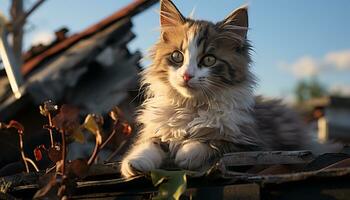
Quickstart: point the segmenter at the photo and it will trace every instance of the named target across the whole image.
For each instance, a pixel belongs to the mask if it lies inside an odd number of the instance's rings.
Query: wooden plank
[[[308,163],[312,161],[314,157],[310,151],[265,151],[267,152],[261,151],[255,151],[253,152],[239,152],[235,153],[225,154],[221,160],[225,167],[236,166],[259,165],[285,164],[297,164]]]

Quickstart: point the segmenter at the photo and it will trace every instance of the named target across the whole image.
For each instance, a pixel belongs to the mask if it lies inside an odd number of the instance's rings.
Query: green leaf
[[[152,200],[179,200],[180,196],[185,192],[187,186],[187,182],[186,175],[185,171],[172,171],[160,170],[158,169],[151,172],[151,176],[153,185],[157,187],[158,186],[159,186],[158,195],[152,198]]]

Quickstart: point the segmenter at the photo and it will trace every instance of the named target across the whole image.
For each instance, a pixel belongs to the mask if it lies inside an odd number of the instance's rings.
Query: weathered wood
[[[297,164],[308,163],[312,161],[314,157],[310,151],[267,151],[265,152],[259,151],[255,152],[241,152],[235,153],[225,154],[221,160],[225,167],[234,166],[260,165],[283,164]]]
[[[11,6],[10,8],[10,12],[12,24],[12,31],[11,29],[12,35],[12,45],[13,49],[14,57],[21,66],[21,59],[22,49],[23,43],[24,27],[25,21],[20,20],[25,14],[23,0],[12,0]]]
[[[297,164],[309,162],[311,161],[312,154],[307,151],[293,151],[279,152],[274,151],[270,152],[245,152],[226,154],[222,159],[221,163],[224,167],[235,166],[251,165],[266,164]],[[88,173],[88,177],[115,175],[115,178],[120,175],[120,161],[103,164],[96,164],[91,166]],[[32,172],[30,173],[24,173],[13,175],[14,176],[3,177],[5,181],[10,181],[14,187],[21,184],[35,184],[39,176],[43,174],[43,172]],[[247,175],[252,176],[252,174],[240,173],[234,172],[229,173],[236,176],[238,175],[243,176]],[[187,173],[196,177],[196,173],[197,174],[205,175],[207,173],[193,172]],[[119,182],[122,179],[118,179]]]
[[[235,197],[241,197],[244,199],[253,199],[260,196],[260,188],[269,185],[278,185],[286,183],[296,183],[294,182],[304,183],[308,180],[314,180],[315,183],[322,180],[330,179],[337,180],[346,180],[346,178],[350,176],[350,168],[327,169],[309,172],[302,172],[283,175],[274,175],[264,176],[248,175],[239,177],[235,176],[231,179],[217,181],[203,178],[199,179],[189,179],[189,187],[185,195],[189,196],[193,195],[195,197],[201,196],[207,190],[215,191],[217,195],[224,195],[216,198],[204,198],[207,199],[237,199]],[[153,187],[150,181],[147,181],[142,175],[131,179],[115,178],[101,180],[83,181],[78,181],[72,199],[84,199],[112,197],[118,197],[118,199],[123,199],[123,197],[136,197],[151,194],[157,191],[157,188]],[[22,194],[17,197],[25,197],[23,195],[29,195],[34,193],[38,188],[38,184],[32,184],[28,185],[16,186],[10,192],[11,195]]]
[[[16,98],[20,98],[22,95],[20,88],[23,82],[23,80],[22,76],[20,72],[20,64],[19,60],[16,60],[16,56],[14,54],[13,50],[8,43],[7,39],[8,33],[6,27],[6,20],[4,16],[0,13],[0,56],[3,62],[8,79],[12,90]]]
[[[59,101],[65,94],[64,92],[67,87],[74,87],[81,76],[88,71],[87,65],[93,61],[99,53],[108,46],[111,40],[125,42],[125,37],[129,38],[133,37],[132,35],[122,36],[116,39],[116,38],[124,33],[129,31],[132,25],[129,19],[124,19],[117,22],[101,32],[89,38],[82,40],[71,47],[57,57],[48,62],[44,68],[37,69],[36,73],[28,79],[27,83],[28,87],[28,92],[30,92],[35,102],[39,103],[46,99],[50,99],[54,101]]]

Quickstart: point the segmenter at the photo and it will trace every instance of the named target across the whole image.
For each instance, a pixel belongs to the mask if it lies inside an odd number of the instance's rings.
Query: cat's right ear
[[[161,0],[160,3],[160,24],[162,29],[169,28],[167,27],[172,27],[176,26],[181,25],[184,23],[185,23],[185,19],[183,16],[174,4],[169,0]]]
[[[228,15],[224,21],[223,21],[221,26],[226,29],[229,30],[231,29],[235,34],[237,34],[243,38],[245,38],[247,37],[248,25],[248,8],[247,6],[243,6],[233,11],[229,16]]]

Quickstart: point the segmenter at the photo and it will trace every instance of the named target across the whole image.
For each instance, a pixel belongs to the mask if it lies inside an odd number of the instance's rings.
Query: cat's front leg
[[[145,143],[138,144],[132,148],[130,152],[127,155],[122,161],[121,166],[121,172],[122,176],[127,177],[131,177],[141,173],[149,172],[152,170],[159,168],[161,166],[162,162],[166,155],[164,151],[160,148],[159,144],[150,141]]]
[[[175,164],[183,169],[192,170],[199,170],[208,166],[211,164],[210,161],[214,154],[214,150],[207,144],[197,141],[192,141],[186,143],[179,148],[176,154],[175,159]]]

